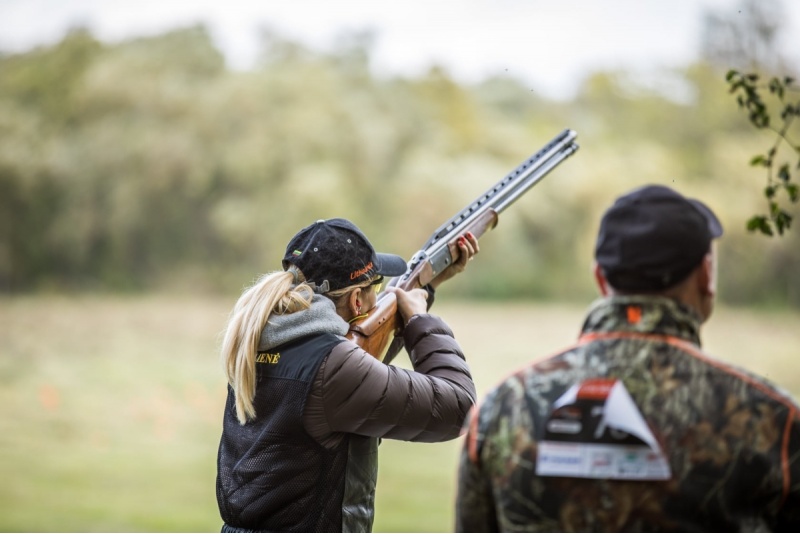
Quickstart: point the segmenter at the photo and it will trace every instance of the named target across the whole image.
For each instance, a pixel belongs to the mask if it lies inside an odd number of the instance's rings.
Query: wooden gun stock
[[[410,260],[405,274],[392,280],[390,284],[407,291],[426,286],[457,261],[460,253],[457,243],[458,238],[470,231],[477,239],[497,225],[499,214],[537,183],[554,168],[579,148],[574,141],[577,135],[573,130],[566,129],[545,146],[440,227],[430,238],[423,248]],[[351,324],[347,337],[367,352],[386,363],[392,359],[397,351],[393,351],[383,357],[396,335],[402,330],[403,322],[397,310],[396,295],[385,291],[378,296],[376,306],[363,318]]]

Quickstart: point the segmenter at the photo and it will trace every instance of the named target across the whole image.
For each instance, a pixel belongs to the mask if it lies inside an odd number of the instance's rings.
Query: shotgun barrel
[[[459,250],[456,244],[457,238],[470,231],[477,239],[496,226],[500,214],[546,176],[551,171],[563,161],[578,150],[579,146],[575,143],[576,131],[566,129],[438,228],[418,252],[413,255],[404,274],[389,283],[405,290],[423,287],[428,284],[458,259]],[[369,353],[380,359],[396,334],[402,326],[402,321],[397,311],[395,296],[388,291],[378,296],[377,303],[365,318],[353,323],[347,336]],[[389,351],[383,361],[387,364],[396,354]]]

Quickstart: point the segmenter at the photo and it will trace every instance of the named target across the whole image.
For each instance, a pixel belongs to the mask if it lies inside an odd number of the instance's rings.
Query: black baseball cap
[[[319,220],[304,228],[293,237],[287,246],[282,263],[285,271],[291,265],[296,266],[303,274],[308,282],[315,283],[321,292],[333,291],[371,280],[380,275],[390,277],[398,276],[405,273],[407,268],[406,262],[402,257],[393,254],[377,253],[362,231],[353,223],[345,219],[334,218],[326,220]]]
[[[711,241],[723,234],[722,225],[711,209],[698,200],[687,198],[668,187],[659,185],[649,185],[637,189],[617,199],[605,213],[601,221],[595,252],[596,259],[610,285],[616,289],[631,291],[659,291],[670,287],[684,280],[699,264],[710,249]]]

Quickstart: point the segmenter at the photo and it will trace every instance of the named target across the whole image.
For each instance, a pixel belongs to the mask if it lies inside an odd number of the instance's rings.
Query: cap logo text
[[[365,274],[373,269],[373,264],[374,263],[370,262],[363,268],[355,271],[350,274],[350,279],[352,280],[357,278]]]

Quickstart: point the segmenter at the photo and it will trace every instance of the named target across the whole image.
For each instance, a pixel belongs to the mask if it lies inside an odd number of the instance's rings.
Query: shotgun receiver
[[[419,251],[409,260],[406,272],[389,283],[405,290],[410,290],[427,285],[458,259],[459,251],[456,241],[462,235],[470,231],[477,239],[496,226],[499,214],[540,181],[555,167],[579,148],[575,141],[577,134],[572,130],[566,129],[546,145],[437,229]],[[367,352],[380,359],[395,336],[402,329],[402,319],[397,311],[396,298],[391,292],[383,292],[378,297],[376,305],[365,318],[351,324],[347,337]],[[394,349],[389,351],[383,361],[388,364],[399,351]]]

